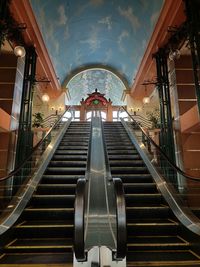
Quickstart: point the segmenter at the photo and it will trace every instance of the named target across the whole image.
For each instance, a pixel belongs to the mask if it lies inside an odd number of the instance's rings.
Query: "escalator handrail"
[[[120,258],[121,260],[126,257],[127,245],[127,238],[126,219],[126,208],[124,190],[122,180],[119,178],[113,178],[114,187],[115,191],[116,203],[117,223],[117,248],[115,258],[119,260]]]
[[[121,109],[122,108],[134,122],[137,126],[142,132],[148,140],[159,152],[165,159],[174,170],[183,176],[187,179],[195,181],[200,181],[200,177],[196,177],[188,174],[181,170],[178,166],[174,164],[171,160],[163,151],[152,139],[140,125],[129,113],[122,105]]]
[[[77,260],[80,261],[84,261],[86,260],[86,256],[84,243],[85,219],[84,220],[85,214],[85,197],[86,183],[86,179],[84,178],[79,178],[77,182],[76,191],[75,201],[74,206],[74,252]]]
[[[66,112],[70,110],[71,107],[68,107],[68,108],[58,119],[54,124],[47,132],[43,138],[34,146],[30,153],[23,162],[8,174],[6,176],[0,177],[0,182],[3,181],[4,181],[17,174],[20,170],[28,161],[33,155],[33,154],[41,144],[45,141],[48,136],[50,136],[51,133],[54,128],[59,124],[61,120],[64,116]]]

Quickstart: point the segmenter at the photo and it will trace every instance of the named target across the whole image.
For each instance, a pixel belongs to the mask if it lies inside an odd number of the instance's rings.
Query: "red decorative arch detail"
[[[104,94],[102,94],[99,92],[97,92],[97,88],[94,93],[90,94],[88,94],[88,99],[87,97],[85,101],[84,101],[87,106],[91,105],[94,100],[96,100],[100,101],[102,105],[106,106],[109,102],[104,96]]]

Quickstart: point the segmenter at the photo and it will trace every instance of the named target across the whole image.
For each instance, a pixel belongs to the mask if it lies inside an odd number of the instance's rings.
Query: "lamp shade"
[[[16,46],[14,49],[14,54],[18,57],[24,57],[26,53],[25,48],[22,46]]]
[[[48,94],[44,93],[46,94],[42,95],[42,101],[44,102],[48,102],[49,101],[49,97]]]

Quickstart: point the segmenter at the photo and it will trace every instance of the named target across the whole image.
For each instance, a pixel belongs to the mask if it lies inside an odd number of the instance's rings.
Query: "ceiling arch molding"
[[[65,89],[70,81],[72,79],[77,75],[82,72],[96,69],[105,70],[111,73],[119,79],[121,80],[124,85],[126,89],[126,90],[130,90],[130,88],[127,79],[116,69],[110,66],[106,66],[101,64],[93,64],[86,66],[82,66],[74,70],[68,75],[67,76],[64,81],[62,86],[64,90]]]
[[[79,98],[86,98],[88,94],[90,94],[97,89],[101,93],[105,94],[107,99],[111,99],[114,105],[123,105],[124,101],[122,97],[125,91],[129,91],[128,81],[118,71],[113,68],[109,66],[102,65],[97,64],[81,67],[75,70],[68,75],[65,80],[63,84],[63,90],[67,90],[69,96],[69,105],[78,105],[81,99]]]

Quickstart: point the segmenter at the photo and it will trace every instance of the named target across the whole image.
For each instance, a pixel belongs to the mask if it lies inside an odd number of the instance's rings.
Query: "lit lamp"
[[[48,94],[44,93],[46,94],[42,95],[42,101],[44,102],[48,102],[49,101],[49,97]]]
[[[145,104],[149,104],[150,102],[150,98],[148,97],[144,97],[143,100],[144,105]]]
[[[14,54],[18,57],[24,57],[26,54],[25,48],[22,46],[16,46],[14,49]]]
[[[144,97],[143,100],[144,105],[145,104],[149,104],[150,102],[150,98],[147,96]],[[145,94],[146,96],[147,95],[147,91],[146,84],[144,84],[145,88]]]

